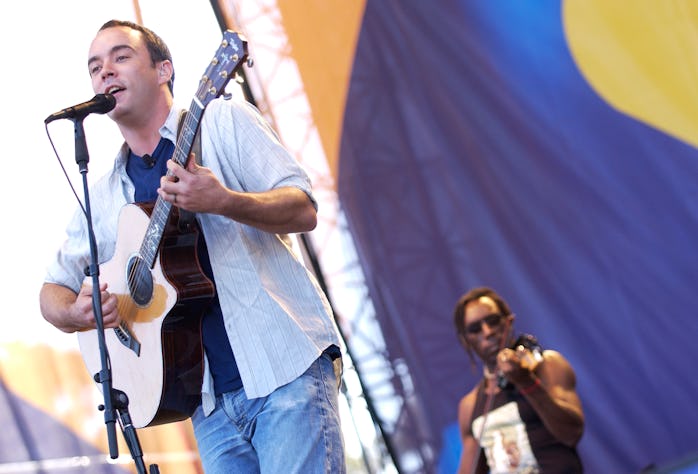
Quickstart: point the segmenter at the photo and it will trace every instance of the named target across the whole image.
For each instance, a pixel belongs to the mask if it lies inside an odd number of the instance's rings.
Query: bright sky
[[[101,25],[111,18],[135,20],[132,0],[123,0],[112,2],[38,0],[40,1],[4,3],[2,7],[6,26],[0,30],[0,41],[6,66],[0,80],[0,92],[5,112],[2,119],[5,166],[5,178],[0,194],[7,213],[4,227],[7,231],[2,248],[2,259],[6,268],[1,285],[8,330],[0,332],[0,343],[20,340],[27,342],[51,342],[57,346],[77,347],[75,335],[64,335],[44,321],[38,310],[38,295],[47,263],[64,237],[63,229],[76,206],[76,202],[49,142],[43,121],[51,113],[90,99],[94,96],[87,71],[87,55],[90,42]],[[208,1],[194,2],[186,1],[140,0],[143,23],[158,33],[171,48],[176,72],[175,101],[187,108],[201,77],[219,44],[222,34]],[[88,182],[93,183],[110,167],[121,140],[115,125],[107,116],[92,115],[83,120],[90,154]],[[74,154],[74,125],[69,119],[51,122],[49,129],[61,159],[81,199],[83,195],[82,180]]]

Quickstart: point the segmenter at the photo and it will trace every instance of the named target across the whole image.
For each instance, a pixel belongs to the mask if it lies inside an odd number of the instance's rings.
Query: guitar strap
[[[185,232],[191,230],[191,227],[195,219],[195,213],[179,208],[178,209],[179,214],[178,225],[180,232]],[[201,151],[200,128],[199,128],[194,138],[191,152],[195,153],[195,159],[197,164],[201,165]],[[187,112],[186,110],[182,110],[180,114],[177,133],[177,138],[180,135]]]

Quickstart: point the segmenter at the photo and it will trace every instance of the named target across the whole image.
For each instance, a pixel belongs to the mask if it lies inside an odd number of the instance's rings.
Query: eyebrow
[[[135,49],[131,46],[127,44],[120,44],[112,47],[107,55],[109,55],[113,54],[119,50],[124,49],[128,49],[135,52]],[[88,60],[88,66],[94,62],[100,60],[99,56],[96,55],[91,57]]]

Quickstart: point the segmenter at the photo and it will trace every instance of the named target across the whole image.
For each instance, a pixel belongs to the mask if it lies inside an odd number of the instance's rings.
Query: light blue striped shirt
[[[247,398],[264,396],[301,375],[326,348],[333,344],[340,346],[337,329],[328,302],[314,277],[296,257],[287,236],[268,233],[219,215],[197,214],[198,219],[206,240],[229,341],[234,352]],[[260,192],[279,187],[292,186],[303,190],[315,205],[308,176],[281,144],[272,130],[252,105],[237,99],[216,99],[208,104],[201,122],[202,164],[210,169],[228,188],[238,191]],[[114,254],[120,207],[133,201],[134,187],[125,170],[128,149],[125,143],[117,156],[114,168],[92,186],[90,193],[93,223],[101,263],[108,261]],[[68,237],[48,268],[45,280],[79,291],[84,279],[83,269],[89,264],[90,252],[84,215],[77,211],[67,229]],[[206,360],[202,395],[203,411],[207,414],[215,407],[213,382]],[[175,143],[179,111],[174,106],[159,133]]]

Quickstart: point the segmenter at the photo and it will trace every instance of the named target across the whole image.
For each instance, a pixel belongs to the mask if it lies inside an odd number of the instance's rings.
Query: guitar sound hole
[[[140,256],[134,256],[129,261],[127,268],[127,278],[129,291],[136,304],[140,306],[145,306],[150,302],[153,294],[153,279],[149,268]]]

